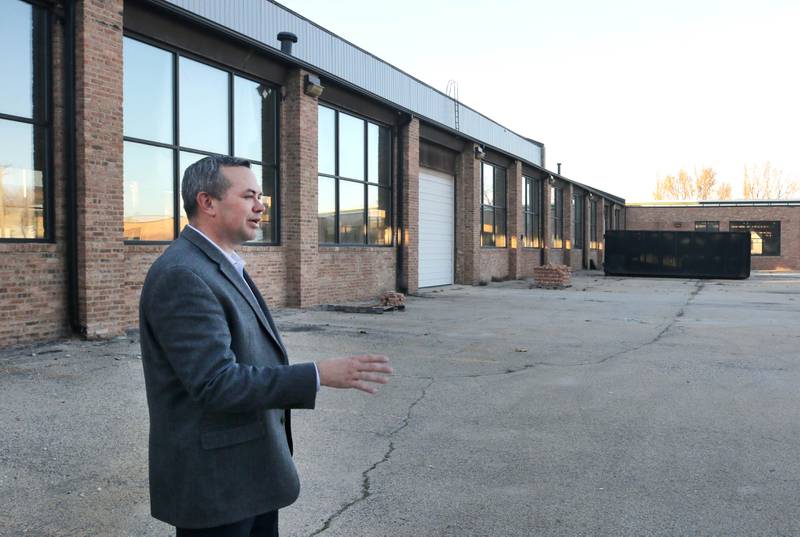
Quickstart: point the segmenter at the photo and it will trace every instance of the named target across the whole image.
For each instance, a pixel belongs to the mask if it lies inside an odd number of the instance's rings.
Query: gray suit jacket
[[[227,258],[201,235],[187,227],[152,266],[145,280],[140,303],[140,325],[142,357],[150,418],[149,454],[151,509],[153,517],[179,527],[202,528],[231,523],[292,504],[299,495],[299,481],[291,455],[290,408],[314,408],[316,393],[316,372],[313,363],[288,365],[287,353],[264,301],[248,276],[252,294]]]

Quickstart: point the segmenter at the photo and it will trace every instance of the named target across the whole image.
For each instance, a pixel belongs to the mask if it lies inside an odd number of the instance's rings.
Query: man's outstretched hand
[[[369,383],[387,384],[388,380],[385,375],[391,375],[394,371],[388,364],[388,357],[381,355],[361,355],[342,358],[329,359],[317,362],[321,385],[336,388],[354,388],[372,394],[377,393],[377,388]]]

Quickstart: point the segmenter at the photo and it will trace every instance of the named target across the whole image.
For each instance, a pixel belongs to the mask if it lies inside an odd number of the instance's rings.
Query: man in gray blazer
[[[189,224],[148,271],[140,300],[140,326],[142,357],[150,418],[149,469],[152,516],[175,526],[178,536],[278,536],[277,510],[294,502],[299,494],[299,478],[291,457],[292,445],[289,408],[313,408],[319,385],[376,392],[372,383],[385,384],[391,371],[386,357],[366,355],[289,365],[286,350],[265,303],[234,249],[255,236],[265,206],[260,202],[261,190],[248,161],[231,157],[207,157],[187,168],[180,188]]]

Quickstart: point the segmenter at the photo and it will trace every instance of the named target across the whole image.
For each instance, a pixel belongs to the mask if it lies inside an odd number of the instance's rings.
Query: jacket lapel
[[[221,272],[247,302],[256,315],[264,329],[276,343],[282,354],[283,361],[287,361],[287,352],[279,336],[266,306],[252,281],[246,274],[247,283],[243,280],[230,262],[219,249],[190,227],[185,227],[181,235],[203,251],[211,260],[218,264]]]

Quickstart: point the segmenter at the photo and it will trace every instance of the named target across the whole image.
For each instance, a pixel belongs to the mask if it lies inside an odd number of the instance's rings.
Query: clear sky
[[[709,166],[740,195],[743,166],[769,161],[788,176],[800,180],[800,0],[673,0],[667,1],[635,0],[437,0],[278,0],[282,4],[443,92],[450,78],[458,82],[461,101],[516,132],[545,143],[548,169],[561,162],[563,175],[633,201],[650,200],[657,176]]]

